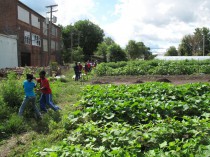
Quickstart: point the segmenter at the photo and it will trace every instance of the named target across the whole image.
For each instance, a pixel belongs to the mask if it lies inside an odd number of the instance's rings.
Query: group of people
[[[21,116],[22,116],[25,108],[27,104],[31,103],[35,112],[36,116],[39,118],[41,118],[41,112],[47,113],[47,109],[46,105],[47,105],[55,111],[60,110],[60,108],[52,102],[52,91],[50,87],[48,79],[45,77],[46,73],[45,71],[41,71],[39,74],[40,78],[36,78],[31,74],[26,74],[26,79],[23,83],[24,93],[25,91],[25,96],[23,101],[19,109],[18,115]],[[36,88],[36,83],[32,80],[37,80],[35,81],[41,85],[36,89],[41,91],[41,96],[39,101],[40,103],[40,112],[36,104],[36,96],[34,90],[35,86]]]
[[[83,70],[86,76],[89,71],[90,73],[93,67],[96,67],[97,63],[97,61],[93,63],[88,61],[87,61],[84,66],[83,68],[83,65],[79,62],[75,62],[75,64],[73,68],[74,68],[75,75],[74,79],[76,80],[74,81],[77,81],[81,78]]]

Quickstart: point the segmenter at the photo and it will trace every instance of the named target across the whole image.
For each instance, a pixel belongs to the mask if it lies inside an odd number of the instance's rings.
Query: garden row
[[[100,85],[88,86],[84,89],[81,100],[75,105],[78,109],[71,113],[63,121],[63,126],[69,133],[69,137],[65,138],[60,145],[47,148],[40,152],[36,152],[36,156],[78,156],[91,157],[114,156],[119,157],[123,156],[127,157],[144,156],[148,157],[165,156],[207,156],[210,152],[210,141],[209,124],[210,111],[209,107],[210,101],[210,83],[199,83],[176,86],[165,83],[144,83],[136,85]]]
[[[210,60],[205,60],[201,61],[195,60],[173,61],[156,60],[146,61],[140,60],[140,61],[119,62],[113,63],[115,62],[107,63],[102,63],[98,65],[95,71],[96,75],[99,76],[109,76],[128,75],[187,75],[203,73],[206,74],[210,74]]]

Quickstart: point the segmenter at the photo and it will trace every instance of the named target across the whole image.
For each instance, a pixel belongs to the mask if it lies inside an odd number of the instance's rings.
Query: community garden
[[[66,77],[62,79],[49,78],[53,92],[55,103],[62,107],[62,111],[56,112],[51,111],[43,115],[42,120],[36,120],[31,113],[30,108],[25,113],[24,118],[18,118],[17,111],[23,98],[22,82],[25,76],[18,76],[13,73],[7,74],[7,79],[3,78],[0,83],[1,88],[0,97],[1,110],[0,111],[1,120],[0,125],[0,148],[1,156],[5,155],[9,156],[51,156],[58,157],[63,156],[80,157],[131,157],[137,157],[141,156],[150,157],[166,156],[177,157],[181,156],[186,157],[190,156],[207,157],[210,153],[210,111],[209,107],[210,101],[210,61],[161,61],[154,60],[150,61],[138,61],[111,63],[101,63],[83,80],[76,82],[72,80],[73,70],[71,69],[64,72]],[[177,77],[180,75],[187,77],[192,76],[205,76],[206,81],[200,81],[192,82],[176,85],[172,83],[150,81],[149,77],[155,77],[156,75],[164,77]],[[117,76],[119,78],[130,76],[141,78],[147,76],[148,80],[144,82],[138,83],[120,84],[118,79],[118,85],[110,81]],[[92,80],[102,80],[107,76],[110,78],[106,84],[97,84]]]

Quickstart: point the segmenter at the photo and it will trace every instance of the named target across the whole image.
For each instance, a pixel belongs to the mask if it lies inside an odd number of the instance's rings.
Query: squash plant
[[[208,156],[210,153],[210,134],[209,130],[210,126],[210,111],[209,107],[210,101],[210,83],[198,83],[175,86],[167,83],[155,83],[147,83],[136,85],[90,85],[86,86],[82,94],[82,99],[75,105],[78,109],[71,113],[63,122],[64,129],[69,132],[69,136],[65,138],[61,144],[50,148],[47,148],[42,151],[36,152],[36,156],[64,156],[105,157],[109,156],[122,157],[134,157],[143,156],[147,157],[166,156],[176,157],[183,156]]]

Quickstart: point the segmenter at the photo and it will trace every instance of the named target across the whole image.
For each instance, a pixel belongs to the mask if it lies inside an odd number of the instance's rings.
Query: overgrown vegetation
[[[202,73],[205,74],[210,74],[210,60],[206,60],[200,61],[194,60],[174,61],[153,60],[149,61],[140,60],[140,61],[119,62],[115,62],[105,63],[99,64],[96,69],[95,72],[97,76],[109,76],[130,75],[185,75],[198,74]]]
[[[167,83],[147,83],[131,85],[87,85],[86,82],[75,82],[71,77],[73,73],[68,72],[66,78],[58,80],[49,77],[53,94],[53,100],[62,108],[62,112],[55,112],[51,110],[46,114],[44,114],[42,121],[37,121],[33,116],[32,112],[28,107],[24,113],[24,118],[19,118],[17,114],[21,101],[15,104],[16,107],[11,107],[4,97],[2,92],[6,92],[10,95],[14,95],[14,92],[19,92],[18,99],[22,100],[24,95],[22,87],[22,83],[24,76],[18,77],[13,74],[6,80],[1,81],[0,86],[9,89],[4,91],[1,87],[0,94],[0,117],[2,121],[0,123],[0,150],[6,144],[8,137],[16,136],[16,145],[10,151],[9,156],[82,156],[86,157],[105,156],[135,156],[155,157],[158,156],[207,156],[210,152],[210,145],[209,122],[210,112],[209,108],[210,100],[210,83],[198,83],[175,86]],[[123,67],[132,62],[121,62],[117,63],[106,64],[113,68]],[[157,67],[159,62],[155,61],[150,61],[146,63]],[[186,61],[186,64],[194,66],[195,61]],[[199,65],[209,65],[209,61],[206,61]],[[15,89],[10,89],[13,82]],[[40,96],[37,92],[37,101]],[[140,64],[137,61],[132,63]],[[164,61],[160,63],[166,64]],[[25,138],[22,141],[21,137]]]
[[[150,157],[163,156],[207,156],[210,152],[209,118],[210,114],[209,106],[210,100],[210,89],[209,84],[202,83],[188,84],[180,86],[175,86],[165,83],[146,83],[138,85],[121,85],[87,86],[83,92],[83,97],[76,105],[78,109],[68,115],[64,121],[63,125],[69,135],[59,145],[44,149],[36,153],[37,156],[82,156],[86,157],[101,156],[146,156]]]
[[[55,112],[51,110],[46,114],[43,115],[41,121],[36,119],[32,110],[28,104],[25,110],[23,118],[21,118],[16,114],[18,114],[18,110],[22,102],[24,95],[22,83],[25,78],[25,75],[19,76],[14,73],[10,73],[7,78],[2,79],[0,82],[0,119],[1,117],[0,126],[0,155],[5,155],[5,153],[10,153],[6,156],[20,156],[24,154],[34,148],[38,149],[37,145],[40,147],[39,149],[50,146],[52,142],[56,143],[62,140],[66,136],[66,132],[62,125],[62,117],[66,114],[75,109],[71,106],[79,99],[80,94],[79,94],[83,87],[81,83],[76,83],[70,78],[73,74],[68,71],[65,78],[55,79],[49,77],[50,83],[53,93],[53,101],[57,104],[62,108],[62,112]],[[4,149],[7,149],[7,141],[14,143],[15,139],[15,148],[10,148],[8,152],[4,152]],[[40,93],[37,93],[37,106],[39,106],[39,99]],[[30,73],[30,69],[25,69],[24,73]],[[34,74],[38,77],[38,73]],[[21,140],[22,136],[24,139]],[[12,147],[10,143],[9,146]]]

